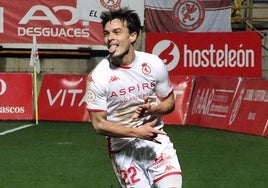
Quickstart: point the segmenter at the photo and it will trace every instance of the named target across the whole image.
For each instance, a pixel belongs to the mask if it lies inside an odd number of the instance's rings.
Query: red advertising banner
[[[33,75],[24,73],[20,74],[16,73],[1,73],[0,76],[0,105],[1,103],[0,110],[0,119],[5,120],[30,120],[33,118],[32,97],[32,93],[33,89],[32,84],[32,76]]]
[[[14,1],[0,1],[0,43],[4,46],[10,44],[14,48],[16,45],[22,48],[26,46],[21,44],[32,43],[32,36],[35,34],[42,49],[44,45],[50,45],[55,48],[72,48],[83,45],[85,46],[92,45],[103,45],[103,36],[102,27],[100,23],[91,22],[78,20],[78,12],[76,8],[76,4],[77,0],[27,0],[29,1],[21,0]]]
[[[85,93],[86,81],[86,75],[77,75],[55,74],[43,75],[42,84],[40,90],[38,99],[39,109],[39,120],[52,120],[73,121],[89,121],[89,116],[84,103],[83,98]]]
[[[170,74],[173,75],[207,75],[251,77],[260,78],[262,74],[261,61],[262,63],[261,52],[261,38],[257,32],[223,32],[193,33],[186,32],[182,33],[146,33],[146,51],[158,55],[166,64]]]
[[[178,125],[182,125],[186,123],[187,112],[189,104],[193,86],[194,82],[194,77],[192,76],[170,76],[171,83],[174,89],[174,93],[176,101],[176,103],[175,110],[170,114],[163,116],[163,119],[166,124]]]
[[[236,94],[233,100],[232,104],[230,108],[230,113],[227,118],[227,122],[224,128],[226,130],[250,134],[259,135],[264,135],[268,120],[268,80],[258,79],[244,79],[237,89]]]
[[[196,76],[196,82],[193,93],[191,99],[191,103],[189,107],[187,119],[186,123],[190,125],[194,125],[219,129],[223,129],[226,123],[226,120],[230,110],[230,106],[232,102],[234,96],[236,92],[237,85],[239,85],[240,78],[236,77],[231,77],[209,76]]]

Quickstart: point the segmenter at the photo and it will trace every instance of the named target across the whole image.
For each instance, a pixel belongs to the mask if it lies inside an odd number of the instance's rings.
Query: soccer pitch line
[[[22,129],[30,127],[35,125],[37,124],[28,124],[26,125],[12,129],[5,131],[0,133],[0,136],[6,135],[6,134],[14,132]]]

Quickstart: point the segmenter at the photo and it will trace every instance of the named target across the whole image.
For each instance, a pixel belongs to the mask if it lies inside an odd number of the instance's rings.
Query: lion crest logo
[[[121,0],[100,0],[102,6],[107,9],[115,9],[119,7],[120,7]]]
[[[173,9],[173,16],[176,22],[181,29],[187,31],[191,31],[196,29],[203,23],[205,16],[205,12],[204,7],[201,1],[195,0],[178,0]]]

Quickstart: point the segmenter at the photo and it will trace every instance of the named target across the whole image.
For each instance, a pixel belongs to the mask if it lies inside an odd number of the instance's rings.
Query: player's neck
[[[135,58],[135,54],[134,50],[129,50],[128,52],[123,55],[119,57],[111,57],[113,63],[117,65],[118,66],[127,66],[131,64],[134,60]]]

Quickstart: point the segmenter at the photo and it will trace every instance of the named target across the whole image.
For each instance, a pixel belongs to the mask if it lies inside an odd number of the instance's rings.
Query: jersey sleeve
[[[106,97],[105,92],[105,87],[103,83],[98,79],[96,79],[96,75],[92,74],[89,74],[87,80],[86,91],[85,98],[86,106],[89,111],[106,111],[107,109]]]
[[[170,80],[166,66],[161,59],[157,57],[157,66],[155,72],[156,70],[156,92],[158,96],[163,97],[167,97],[173,89],[172,84],[171,86]]]

